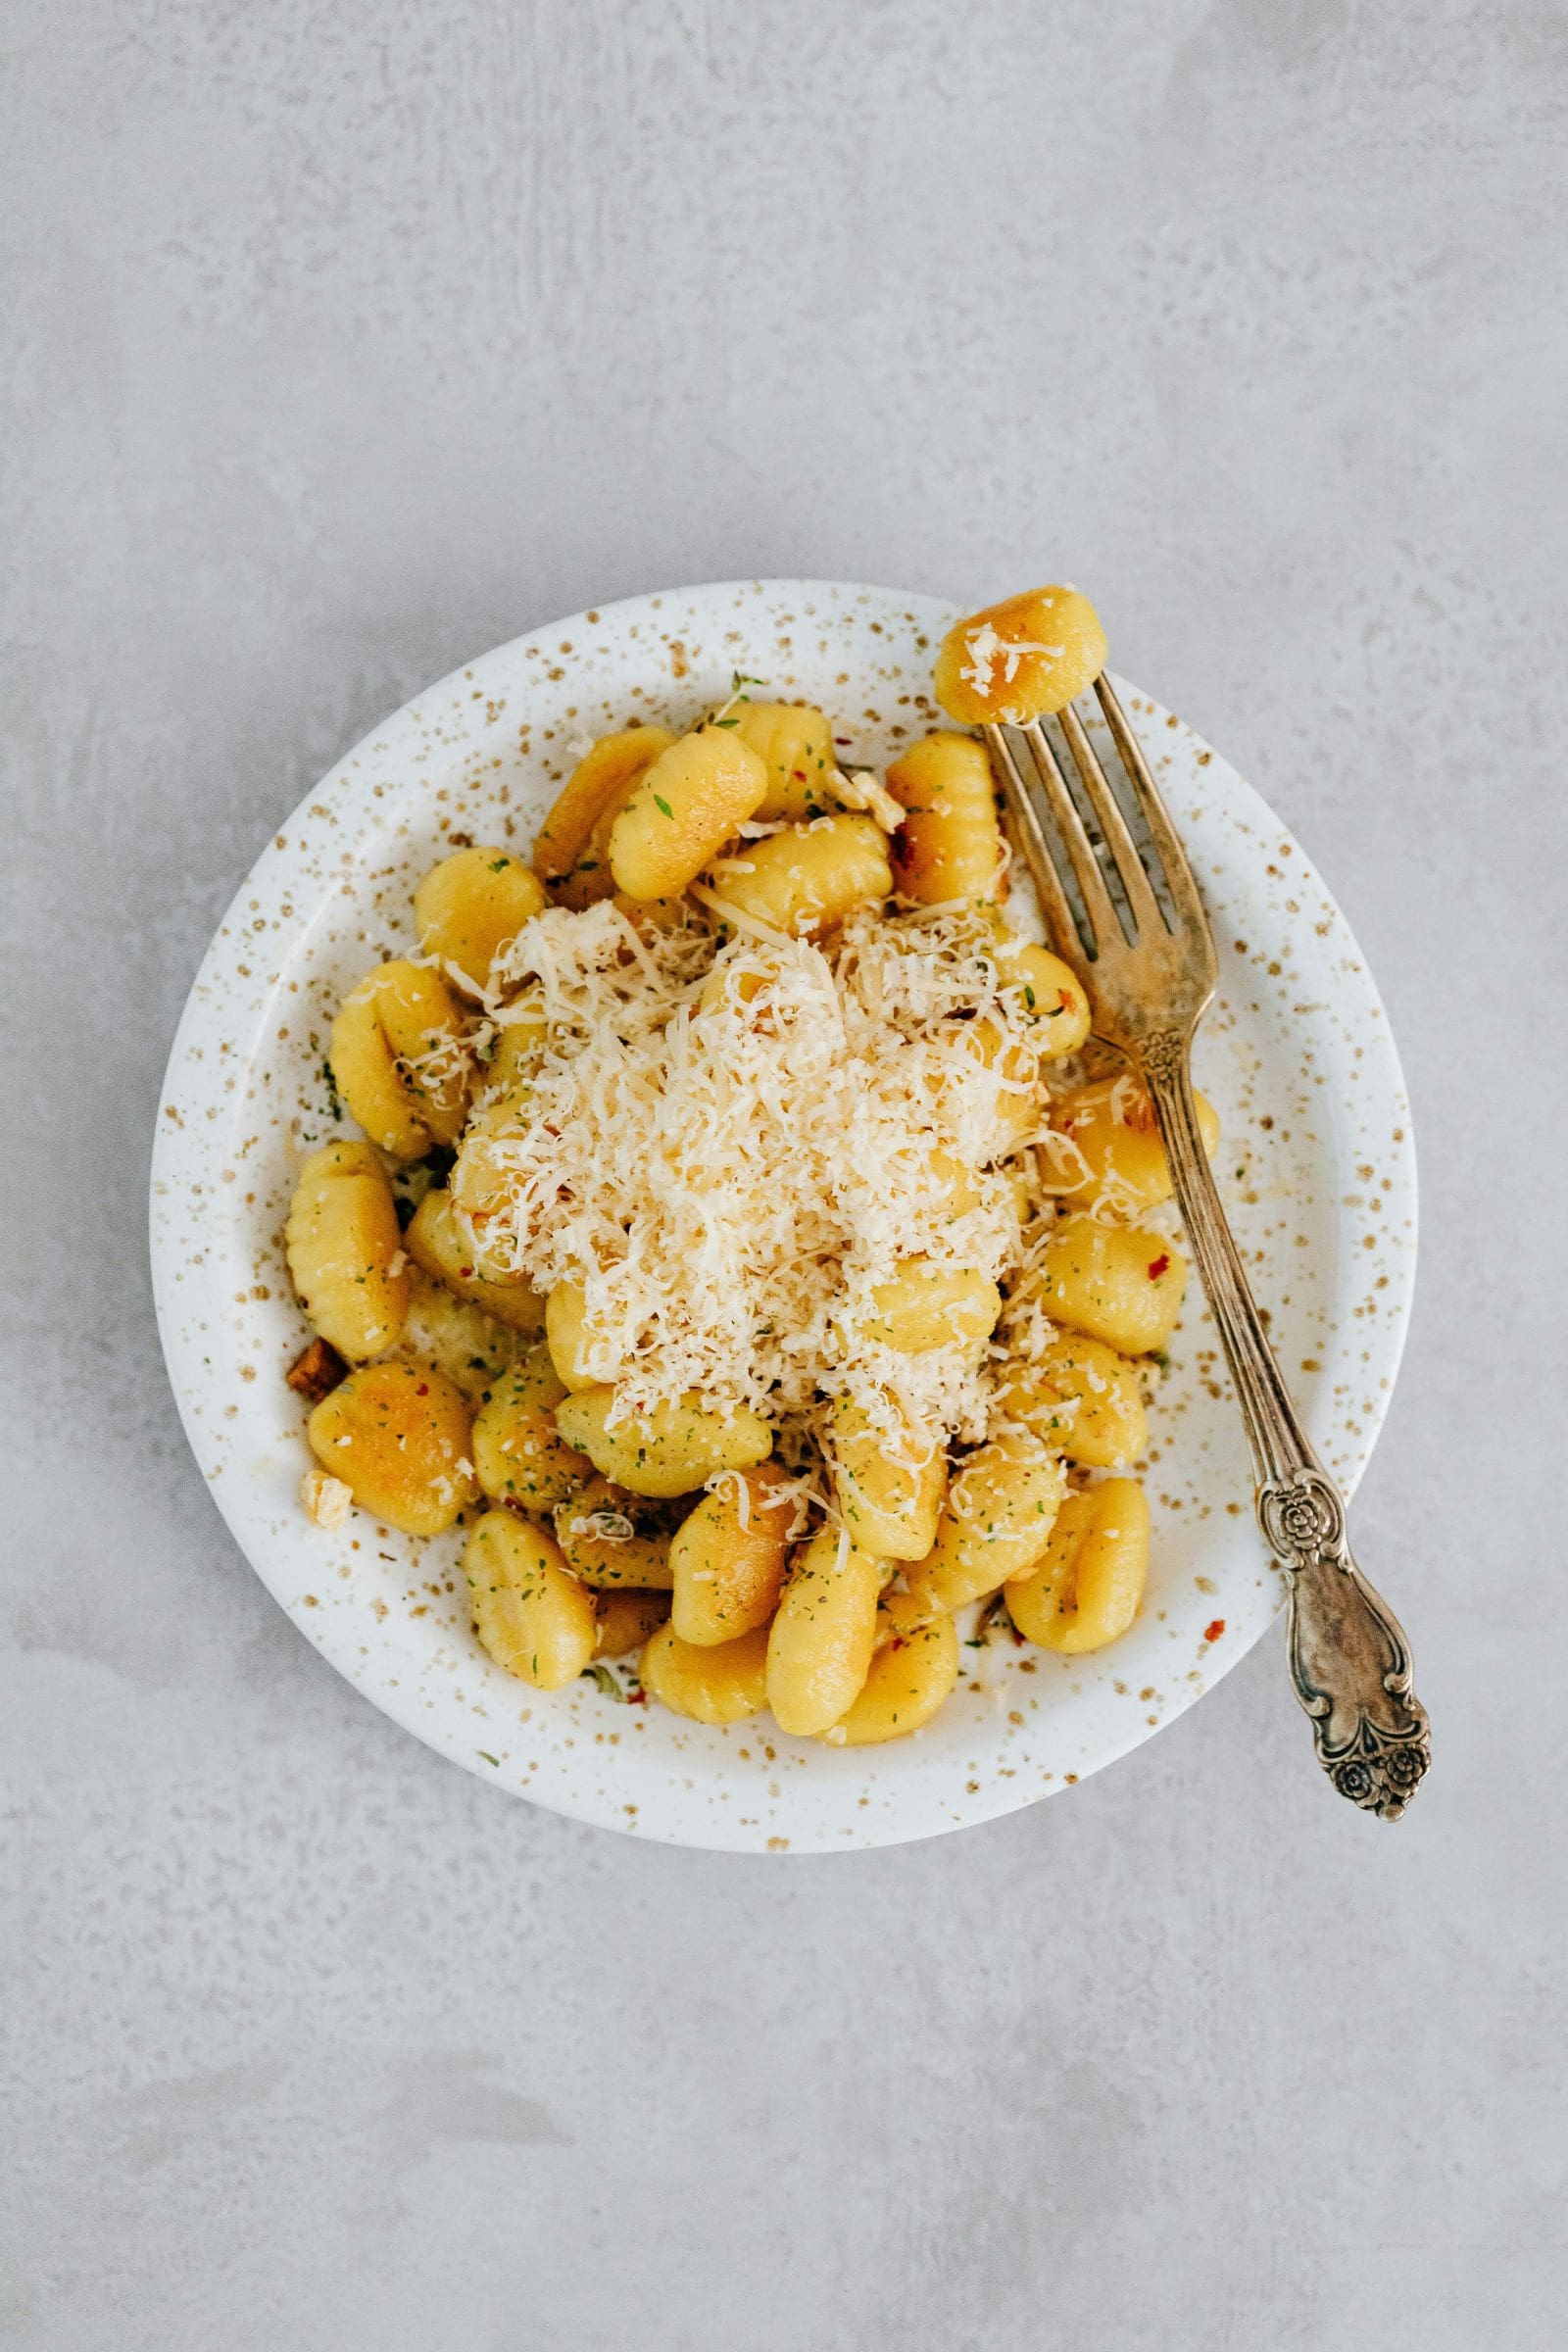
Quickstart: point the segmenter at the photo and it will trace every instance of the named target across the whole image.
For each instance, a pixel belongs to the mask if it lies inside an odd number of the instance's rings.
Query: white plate
[[[1156,1408],[1148,1483],[1155,1523],[1150,1592],[1134,1631],[1102,1655],[1064,1660],[1004,1640],[963,1652],[966,1681],[934,1724],[908,1742],[854,1751],[788,1740],[763,1720],[717,1730],[608,1699],[587,1680],[557,1695],[534,1693],[494,1667],[469,1636],[454,1537],[423,1544],[384,1533],[361,1515],[332,1535],[301,1513],[302,1413],[282,1375],[305,1338],[281,1258],[281,1223],[302,1149],[330,1132],[321,1067],[336,1004],[369,964],[412,946],[410,895],[421,872],[462,834],[528,849],[539,817],[588,737],[635,717],[683,723],[727,692],[735,668],[829,708],[853,757],[877,763],[929,723],[931,652],[955,613],[932,600],[833,582],[726,583],[627,601],[517,639],[450,676],[378,727],[309,795],[252,870],[202,964],[170,1057],[153,1164],[151,1235],[157,1307],[170,1372],[193,1450],[240,1547],[302,1632],[367,1696],[431,1746],[508,1790],[583,1820],[676,1843],[801,1852],[896,1842],[989,1819],[1083,1779],[1178,1715],[1257,1641],[1284,1596],[1252,1525],[1248,1455],[1195,1280]],[[1256,795],[1171,713],[1121,686],[1204,887],[1222,958],[1219,1001],[1200,1033],[1198,1077],[1222,1113],[1221,1187],[1312,1437],[1348,1488],[1359,1478],[1390,1398],[1407,1317],[1415,1254],[1415,1180],[1408,1108],[1390,1030],[1355,941],[1314,870]]]

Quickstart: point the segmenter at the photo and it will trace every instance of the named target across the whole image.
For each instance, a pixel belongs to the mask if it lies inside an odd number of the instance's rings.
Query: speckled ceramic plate
[[[903,1744],[841,1751],[780,1736],[766,1719],[716,1730],[609,1699],[588,1680],[557,1695],[535,1694],[494,1667],[469,1636],[455,1537],[417,1544],[357,1515],[333,1534],[307,1521],[296,1493],[307,1460],[300,1406],[282,1377],[305,1337],[283,1267],[280,1228],[301,1154],[334,1130],[321,1069],[335,1005],[369,964],[412,947],[411,891],[431,860],[466,837],[529,847],[539,817],[588,737],[639,717],[683,724],[727,691],[735,667],[833,710],[850,758],[880,763],[928,723],[931,650],[955,614],[935,601],[838,583],[728,583],[629,601],[519,638],[444,680],[371,733],[303,803],[259,860],[220,927],[194,985],[170,1060],[152,1175],[152,1250],[158,1311],[172,1382],[196,1458],[239,1544],[300,1630],[367,1696],[431,1746],[506,1790],[595,1823],[676,1843],[775,1851],[839,1849],[913,1838],[987,1819],[1061,1789],[1124,1753],[1188,1707],[1260,1637],[1284,1596],[1253,1529],[1247,1450],[1195,1282],[1154,1413],[1147,1478],[1155,1522],[1150,1592],[1133,1632],[1102,1655],[1065,1660],[998,1638],[965,1651],[962,1685],[933,1726]],[[1221,1187],[1313,1440],[1348,1489],[1366,1463],[1399,1362],[1415,1259],[1415,1186],[1409,1116],[1389,1026],[1354,940],[1315,871],[1255,794],[1173,715],[1122,684],[1206,894],[1223,961],[1219,1001],[1200,1031],[1197,1076],[1224,1118]]]

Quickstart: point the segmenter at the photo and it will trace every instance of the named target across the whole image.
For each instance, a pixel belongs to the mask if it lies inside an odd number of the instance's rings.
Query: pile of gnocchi
[[[715,1725],[768,1711],[785,1734],[852,1747],[910,1736],[930,1721],[959,1681],[961,1615],[1061,1654],[1098,1650],[1131,1627],[1145,1592],[1151,1515],[1132,1466],[1147,1448],[1146,1407],[1182,1303],[1187,1266],[1159,1219],[1172,1188],[1148,1099],[1093,1043],[1085,994],[1069,966],[1006,919],[1008,858],[985,746],[956,728],[934,729],[879,773],[845,766],[823,710],[761,699],[744,679],[683,733],[640,722],[592,744],[564,784],[525,861],[505,845],[460,847],[429,871],[414,897],[415,951],[368,973],[342,1004],[329,1044],[334,1092],[361,1132],[317,1149],[300,1169],[283,1238],[293,1290],[314,1335],[287,1377],[309,1405],[305,1507],[328,1527],[355,1510],[416,1538],[459,1529],[475,1637],[499,1667],[542,1692],[592,1674],[610,1691]],[[1031,592],[958,624],[937,658],[938,696],[965,723],[1057,710],[1099,674],[1105,642],[1087,600],[1060,588]],[[1199,1099],[1209,1151],[1219,1125]]]

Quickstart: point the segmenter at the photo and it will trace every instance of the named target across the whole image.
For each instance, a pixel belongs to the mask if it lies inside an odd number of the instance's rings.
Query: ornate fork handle
[[[1142,1039],[1133,1048],[1152,1100],[1195,1257],[1227,1359],[1252,1454],[1259,1527],[1290,1580],[1289,1655],[1297,1695],[1313,1724],[1318,1758],[1340,1792],[1390,1821],[1401,1815],[1430,1762],[1428,1718],[1411,1691],[1411,1661],[1405,1637],[1395,1615],[1357,1569],[1348,1547],[1344,1500],[1306,1437],[1264,1332],[1200,1140],[1190,1073],[1189,1037],[1167,1030]]]

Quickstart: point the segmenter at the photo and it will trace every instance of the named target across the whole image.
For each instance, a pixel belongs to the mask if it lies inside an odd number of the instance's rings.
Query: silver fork
[[[1070,706],[1056,715],[1082,793],[1106,856],[1102,865],[1049,736],[1039,722],[1017,729],[987,726],[987,741],[1056,947],[1087,990],[1095,1034],[1122,1053],[1149,1092],[1199,1272],[1222,1342],[1252,1454],[1257,1521],[1289,1580],[1289,1660],[1297,1695],[1312,1722],[1318,1758],[1340,1792],[1390,1821],[1402,1814],[1430,1762],[1428,1716],[1412,1693],[1409,1648],[1398,1621],[1357,1568],[1349,1550],[1344,1500],[1305,1435],[1264,1331],[1200,1137],[1190,1071],[1191,1037],[1214,994],[1217,964],[1210,927],[1186,856],[1114,689],[1103,675],[1094,687],[1149,841],[1149,867],[1078,714]],[[1027,779],[1033,773],[1066,861],[1049,841]],[[1165,908],[1151,877],[1162,882]]]

